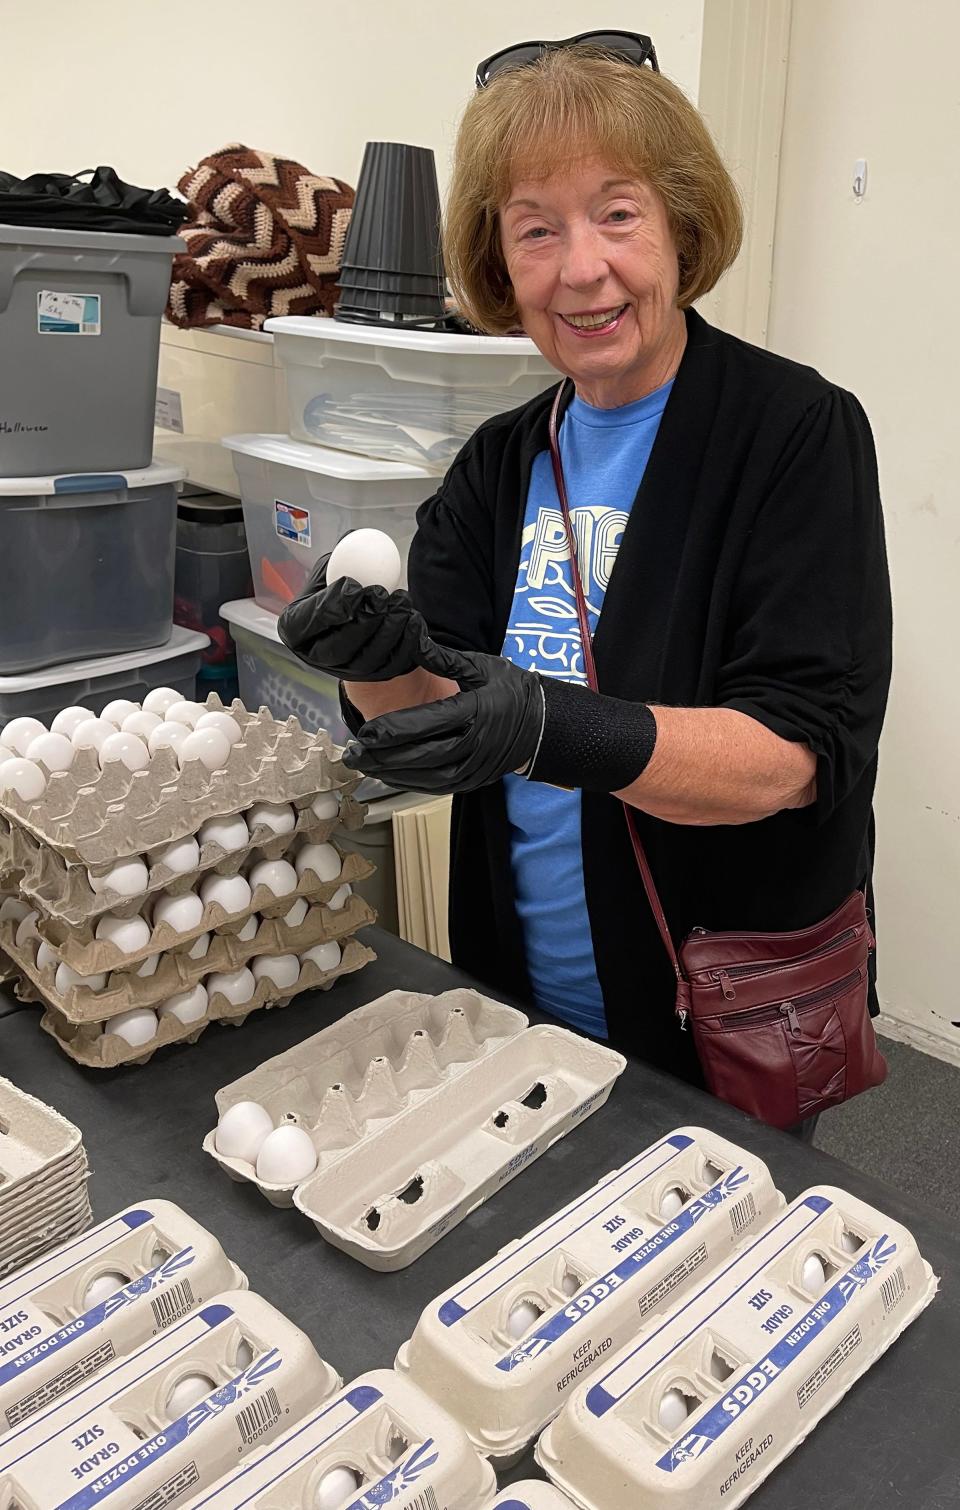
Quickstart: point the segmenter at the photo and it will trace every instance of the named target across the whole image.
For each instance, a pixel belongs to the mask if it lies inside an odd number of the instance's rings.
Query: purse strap
[[[560,454],[558,435],[558,421],[566,385],[565,381],[559,387],[552,407],[549,423],[549,441],[553,472],[565,527],[570,558],[572,579],[577,609],[585,672],[589,688],[599,691],[589,620],[578,559],[576,543]],[[637,830],[630,805],[622,802],[624,814],[633,850],[647,898],[679,987],[686,988],[686,983],[644,849]],[[683,1009],[677,1008],[683,1018]]]

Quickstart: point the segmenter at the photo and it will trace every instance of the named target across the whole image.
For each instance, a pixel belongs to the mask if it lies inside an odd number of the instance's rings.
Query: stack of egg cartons
[[[205,705],[185,701],[175,689],[158,688],[138,708],[125,701],[109,704],[97,720],[80,707],[62,709],[48,730],[32,719],[17,720],[0,731],[0,884],[8,894],[0,909],[0,947],[19,972],[18,994],[47,1005],[42,1025],[73,1058],[95,1067],[145,1059],[166,1042],[195,1039],[212,1019],[242,1020],[257,1007],[274,1005],[312,987],[326,987],[373,956],[355,935],[375,914],[351,886],[373,870],[368,862],[333,843],[335,829],[360,825],[363,811],[351,795],[358,779],[343,767],[327,735],[306,733],[297,722],[248,712],[238,700],[228,710],[213,693]]]
[[[90,1224],[91,1216],[87,1185],[89,1169],[80,1131],[53,1109],[17,1088],[8,1080],[0,1079],[0,1232],[0,1278],[52,1246],[84,1230]],[[4,1335],[3,1355],[10,1354],[10,1326],[3,1325],[8,1319],[0,1307],[0,1335]]]

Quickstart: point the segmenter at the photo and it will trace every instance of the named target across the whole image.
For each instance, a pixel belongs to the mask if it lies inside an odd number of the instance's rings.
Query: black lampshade
[[[365,152],[340,273],[341,298],[334,315],[340,320],[393,324],[414,320],[421,322],[443,319],[445,288],[440,236],[440,202],[434,155],[431,149],[397,143],[369,142]]]

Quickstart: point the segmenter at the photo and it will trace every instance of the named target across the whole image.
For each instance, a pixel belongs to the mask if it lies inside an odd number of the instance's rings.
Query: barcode
[[[757,1212],[755,1201],[752,1195],[748,1193],[745,1197],[735,1204],[730,1211],[730,1216],[732,1228],[735,1235],[751,1225],[755,1220]]]
[[[882,1281],[881,1288],[881,1294],[886,1314],[892,1311],[898,1304],[905,1292],[905,1284],[902,1269],[898,1267],[894,1273]]]
[[[439,1510],[438,1500],[432,1487],[428,1487],[424,1492],[408,1502],[403,1506],[401,1510]]]
[[[162,1330],[192,1310],[196,1304],[189,1279],[184,1279],[157,1295],[152,1301],[153,1314],[158,1328]]]
[[[273,1426],[282,1414],[281,1406],[275,1389],[269,1388],[264,1395],[256,1399],[238,1412],[237,1421],[239,1433],[244,1444],[248,1445],[255,1441]]]

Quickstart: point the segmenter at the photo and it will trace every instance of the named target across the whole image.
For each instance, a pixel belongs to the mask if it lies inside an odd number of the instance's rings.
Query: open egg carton
[[[601,1367],[574,1393],[537,1442],[537,1462],[585,1510],[719,1510],[739,1506],[816,1425],[933,1299],[938,1284],[909,1231],[849,1194],[831,1187],[814,1187],[773,1218],[759,1235],[751,1235],[720,1267],[705,1275],[684,1301],[655,1323],[645,1322],[627,1345],[605,1356]]]
[[[404,992],[391,993],[220,1091],[216,1099],[221,1121],[203,1145],[234,1178],[252,1180],[275,1205],[297,1205],[327,1240],[373,1268],[391,1270],[409,1265],[470,1212],[603,1103],[626,1062],[619,1054],[557,1027],[527,1027],[523,1014],[473,992],[460,990],[433,997]],[[239,1126],[235,1146],[225,1115],[241,1104],[265,1117],[259,1125]],[[294,1131],[291,1147],[266,1160],[269,1140]]]
[[[88,1192],[89,1167],[80,1131],[52,1108],[19,1089],[8,1080],[0,1079],[0,1277],[90,1225],[91,1215]]]

